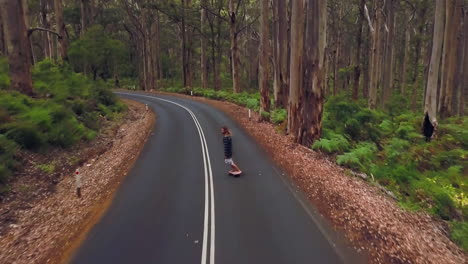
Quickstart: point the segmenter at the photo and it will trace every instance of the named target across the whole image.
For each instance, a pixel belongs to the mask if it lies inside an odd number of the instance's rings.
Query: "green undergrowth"
[[[199,96],[211,99],[231,102],[241,106],[243,106],[257,112],[261,111],[260,110],[260,93],[249,93],[245,92],[239,93],[234,93],[230,90],[223,90],[217,91],[210,89],[194,88],[192,92],[194,96]],[[287,119],[287,110],[280,108],[271,110],[268,114],[267,112],[261,113],[264,118],[270,119],[273,123],[278,125],[284,123]],[[190,90],[182,88],[174,87],[169,88],[161,89],[163,91],[175,93],[190,94]]]
[[[7,60],[0,57],[0,186],[5,184],[7,180],[18,167],[18,162],[16,156],[17,150],[24,149],[34,151],[45,151],[52,147],[68,148],[82,140],[90,140],[95,138],[105,120],[112,120],[120,118],[125,107],[104,83],[91,81],[83,75],[72,72],[67,66],[58,66],[48,60],[40,62],[33,68],[33,75],[34,97],[30,97],[8,89],[9,82]],[[41,169],[46,172],[53,171],[51,166],[42,165]]]
[[[326,102],[323,124],[323,131],[322,138],[314,143],[312,148],[333,155],[337,163],[351,169],[369,174],[380,184],[395,193],[403,207],[413,210],[424,210],[449,222],[452,230],[452,239],[466,250],[468,249],[468,233],[466,220],[468,216],[468,149],[468,117],[460,117],[441,120],[436,137],[430,142],[426,142],[421,133],[422,118],[421,114],[401,110],[402,107],[391,107],[388,112],[368,109],[364,103],[353,103],[341,97],[332,97]]]

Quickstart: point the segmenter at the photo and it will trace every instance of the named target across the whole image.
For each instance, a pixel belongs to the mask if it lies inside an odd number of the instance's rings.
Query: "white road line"
[[[197,128],[202,148],[202,152],[204,164],[205,182],[205,198],[204,221],[203,241],[202,252],[201,264],[206,264],[207,262],[208,224],[209,226],[208,219],[209,221],[208,213],[211,217],[210,242],[209,244],[210,248],[210,259],[209,264],[215,264],[215,215],[214,194],[214,190],[213,177],[209,152],[204,133],[200,123],[194,113],[188,108],[178,103],[165,99],[160,98],[153,96],[148,96],[140,94],[134,94],[124,93],[118,92],[120,94],[145,97],[155,99],[173,104],[182,108],[188,112],[191,116]],[[210,208],[210,211],[207,209]]]

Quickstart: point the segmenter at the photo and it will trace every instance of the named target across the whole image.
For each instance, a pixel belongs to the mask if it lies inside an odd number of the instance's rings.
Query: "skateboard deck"
[[[242,171],[238,172],[235,172],[229,171],[229,175],[233,176],[238,177],[242,174]]]

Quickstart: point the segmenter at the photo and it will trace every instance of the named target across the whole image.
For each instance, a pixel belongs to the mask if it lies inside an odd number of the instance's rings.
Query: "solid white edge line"
[[[201,264],[206,264],[207,239],[208,211],[208,206],[211,205],[210,209],[211,215],[210,254],[210,264],[215,264],[215,223],[214,196],[213,177],[209,152],[204,133],[202,128],[195,114],[188,108],[178,103],[165,99],[159,98],[154,96],[150,96],[139,94],[132,94],[120,92],[118,93],[128,95],[133,95],[155,99],[173,104],[178,106],[182,108],[188,112],[191,116],[197,128],[199,134],[200,140],[202,147],[202,151],[204,163],[205,181],[205,200],[204,221],[203,244],[202,249],[202,253]],[[208,180],[207,165],[208,163],[209,179]],[[208,181],[209,183],[210,190],[208,192]]]
[[[214,189],[213,176],[212,172],[211,163],[210,159],[208,159],[208,163],[210,178],[210,186],[211,208],[211,227],[210,248],[210,264],[214,264],[215,262],[215,208]],[[205,136],[202,128],[201,130],[204,142],[206,147],[207,157],[209,157],[209,152]],[[201,124],[199,123],[199,124],[201,128]],[[197,118],[197,122],[199,122],[198,120]]]

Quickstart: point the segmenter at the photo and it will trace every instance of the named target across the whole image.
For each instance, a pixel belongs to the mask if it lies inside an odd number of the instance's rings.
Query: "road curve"
[[[281,172],[261,149],[237,124],[219,110],[198,102],[171,96],[125,93],[117,93],[121,96],[145,103],[157,113],[157,121],[154,130],[135,165],[118,190],[111,206],[97,225],[92,229],[83,243],[72,258],[71,263],[159,263],[243,264],[250,263],[359,263],[363,260],[338,241],[335,235],[326,227],[282,176]],[[223,124],[233,129],[233,139],[234,159],[245,173],[238,179],[227,175],[228,169],[224,163],[223,147],[220,128]]]

